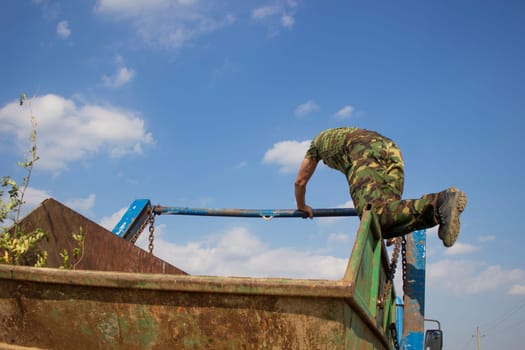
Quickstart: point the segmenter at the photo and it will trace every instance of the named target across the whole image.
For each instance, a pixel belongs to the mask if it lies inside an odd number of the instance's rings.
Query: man
[[[378,215],[384,238],[391,238],[404,235],[413,231],[428,228],[439,225],[438,235],[446,247],[451,247],[456,241],[460,228],[459,217],[466,205],[466,194],[453,187],[438,193],[426,194],[418,199],[401,200],[404,182],[404,164],[400,150],[393,141],[373,131],[353,127],[351,128],[336,128],[323,131],[313,139],[298,172],[295,182],[295,194],[298,210],[304,211],[309,217],[313,218],[312,208],[305,203],[306,186],[321,159],[327,166],[345,173],[349,186],[351,198],[360,218],[367,204],[370,204]]]

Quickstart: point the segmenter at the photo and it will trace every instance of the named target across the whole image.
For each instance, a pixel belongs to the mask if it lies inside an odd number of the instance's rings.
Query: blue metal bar
[[[138,237],[140,228],[145,224],[152,210],[155,215],[186,215],[209,216],[249,217],[254,217],[266,219],[270,219],[276,217],[306,217],[305,213],[301,211],[293,209],[219,209],[199,208],[177,207],[166,207],[158,205],[153,208],[149,199],[139,199],[134,201],[119,222],[112,231],[116,235],[127,240],[133,240]],[[357,216],[357,211],[353,208],[331,208],[327,209],[313,209],[314,217],[345,216]]]
[[[293,209],[221,209],[199,208],[175,207],[155,206],[153,210],[156,215],[183,215],[206,216],[246,217],[269,218],[305,217],[306,216],[305,212]],[[325,217],[348,216],[357,216],[357,211],[353,208],[327,208],[325,209],[314,209],[313,211],[314,217]]]
[[[403,300],[400,296],[396,296],[396,320],[397,338],[398,344],[402,344],[403,324],[404,320],[403,319],[404,309]]]
[[[403,328],[403,335],[402,350],[423,350],[424,344],[424,325],[425,301],[426,245],[426,230],[420,230],[406,236],[406,259],[407,263],[406,278],[404,282],[404,305]]]

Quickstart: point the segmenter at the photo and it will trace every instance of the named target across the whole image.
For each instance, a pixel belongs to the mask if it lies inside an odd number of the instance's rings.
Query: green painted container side
[[[200,276],[173,274],[120,272],[89,270],[68,270],[0,265],[0,329],[0,348],[75,349],[364,349],[394,349],[390,332],[384,330],[395,320],[395,294],[392,289],[385,309],[380,308],[375,304],[382,294],[388,258],[372,212],[365,212],[344,277],[337,281],[325,280]]]
[[[395,304],[391,301],[395,299],[395,290],[392,288],[387,295],[384,308],[377,307],[378,301],[382,296],[387,274],[389,268],[388,253],[382,241],[380,227],[375,216],[372,211],[364,211],[361,223],[352,252],[343,280],[352,282],[354,286],[353,300],[365,311],[368,317],[375,320],[378,327],[382,329],[387,329],[391,323],[395,323]]]

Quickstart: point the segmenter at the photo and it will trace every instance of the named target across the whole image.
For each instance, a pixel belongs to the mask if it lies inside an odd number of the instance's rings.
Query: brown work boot
[[[438,210],[437,208],[439,224],[438,236],[442,240],[445,247],[452,247],[459,235],[460,225],[459,215],[463,212],[467,202],[466,194],[454,187],[448,189],[439,193],[438,200]]]

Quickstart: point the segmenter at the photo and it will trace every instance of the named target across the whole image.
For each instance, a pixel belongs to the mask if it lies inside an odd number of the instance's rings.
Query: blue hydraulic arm
[[[140,199],[134,201],[118,223],[112,231],[116,235],[127,240],[135,240],[140,230],[150,217],[152,215],[183,215],[206,216],[240,217],[257,218],[262,218],[268,220],[274,218],[306,217],[306,213],[295,209],[222,209],[200,208],[176,207],[169,207],[157,205],[153,208],[149,199]],[[313,209],[314,217],[358,216],[355,208],[326,208],[324,209]]]
[[[305,212],[293,209],[221,209],[199,208],[175,207],[170,207],[156,206],[154,209],[155,214],[160,215],[186,215],[209,216],[242,217],[247,217],[268,219],[275,218],[306,217]],[[314,209],[313,213],[315,217],[353,216],[357,216],[357,211],[353,208],[328,208],[324,209]]]

